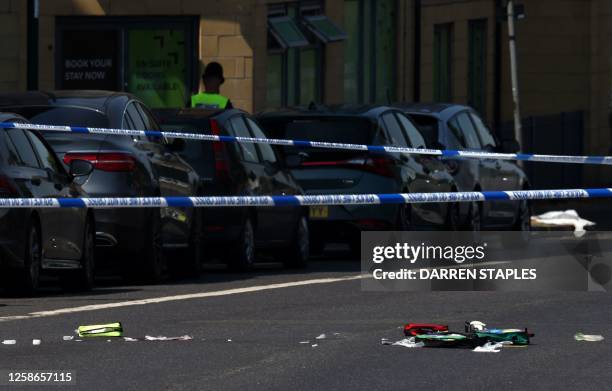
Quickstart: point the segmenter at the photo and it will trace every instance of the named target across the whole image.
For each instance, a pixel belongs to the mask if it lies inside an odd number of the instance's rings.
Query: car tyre
[[[180,276],[192,278],[198,278],[202,271],[202,245],[202,222],[200,212],[195,212],[193,218],[193,223],[191,224],[188,242],[188,246],[185,250],[177,251],[177,259],[170,263],[169,266],[175,276]]]
[[[23,268],[16,269],[6,274],[7,279],[6,284],[10,291],[19,295],[32,296],[38,292],[42,261],[42,243],[40,227],[37,221],[33,219],[30,223],[26,232],[25,243],[24,264]]]
[[[63,288],[70,291],[87,291],[92,289],[95,284],[95,228],[92,220],[88,219],[86,223],[84,237],[82,253],[82,257],[80,261],[81,265],[80,269],[68,271],[60,276],[60,281]]]
[[[238,271],[247,271],[252,269],[255,261],[255,232],[251,217],[247,217],[245,221],[237,243],[229,252],[227,262],[231,270]]]
[[[294,236],[288,248],[284,249],[277,254],[277,259],[283,263],[285,267],[295,269],[307,267],[308,260],[310,255],[310,235],[307,217],[301,215],[296,224]]]
[[[450,203],[447,209],[447,214],[445,226],[448,230],[452,231],[456,231],[460,228],[461,216],[460,208],[458,203]]]
[[[161,218],[158,210],[156,208],[151,215],[148,226],[148,230],[145,235],[144,245],[141,249],[141,252],[135,255],[135,259],[128,259],[129,264],[127,272],[127,277],[130,282],[145,283],[157,283],[161,282],[165,270],[166,262],[163,252],[161,228]]]

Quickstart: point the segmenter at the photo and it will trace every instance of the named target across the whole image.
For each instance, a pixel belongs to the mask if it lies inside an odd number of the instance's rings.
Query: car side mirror
[[[509,140],[506,140],[502,142],[502,151],[506,153],[518,153],[521,149],[520,145],[517,140],[513,139]]]
[[[179,152],[183,151],[186,145],[186,143],[185,139],[179,138],[174,138],[172,142],[167,145],[168,149],[173,152]]]
[[[304,158],[302,155],[298,154],[291,154],[293,155],[288,155],[285,159],[285,166],[289,169],[294,169],[300,167],[304,160]]]
[[[73,178],[84,176],[86,176],[92,173],[94,169],[93,163],[85,160],[75,159],[70,161],[69,168],[69,175]]]
[[[264,171],[267,175],[271,176],[276,174],[279,170],[279,168],[278,163],[271,162],[267,160],[265,161],[264,162]]]
[[[427,146],[432,149],[445,150],[446,148],[446,146],[440,142],[436,140],[434,141],[433,141]]]

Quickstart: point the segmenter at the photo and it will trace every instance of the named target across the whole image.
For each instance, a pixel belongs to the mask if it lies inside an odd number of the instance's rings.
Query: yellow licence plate
[[[323,219],[328,218],[329,213],[328,208],[328,206],[311,206],[309,210],[309,214],[310,218],[317,219]]]

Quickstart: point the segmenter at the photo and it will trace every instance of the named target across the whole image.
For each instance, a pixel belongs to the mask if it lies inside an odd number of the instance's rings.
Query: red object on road
[[[448,332],[448,325],[432,324],[409,323],[404,326],[404,334],[407,336],[413,336],[425,334],[439,333]]]

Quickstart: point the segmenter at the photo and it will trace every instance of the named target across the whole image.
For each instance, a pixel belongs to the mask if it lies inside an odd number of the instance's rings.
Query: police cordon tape
[[[295,195],[273,196],[217,196],[195,197],[152,197],[98,198],[0,198],[0,208],[145,208],[168,207],[247,207],[258,206],[262,207],[285,206],[351,205],[374,205],[397,204],[475,202],[484,201],[519,200],[569,199],[590,198],[612,198],[612,188],[607,188],[593,189],[530,190],[514,191],[456,192],[428,193],[363,194],[329,195]]]
[[[240,137],[219,135],[149,130],[136,130],[104,128],[16,123],[0,123],[0,128],[9,128],[32,129],[42,131],[69,132],[77,134],[98,134],[128,136],[157,137],[175,138],[204,141],[242,143],[255,143],[284,146],[292,146],[302,148],[318,148],[342,150],[351,150],[384,153],[394,153],[418,155],[440,156],[444,158],[483,159],[488,159],[556,163],[595,164],[593,165],[612,165],[612,156],[586,156],[552,155],[517,153],[501,153],[473,151],[427,149],[393,146],[387,146],[295,140]]]

